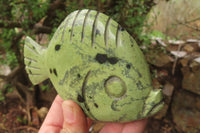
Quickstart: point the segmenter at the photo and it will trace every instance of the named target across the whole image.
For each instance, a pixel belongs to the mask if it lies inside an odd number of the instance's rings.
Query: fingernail
[[[62,105],[63,110],[64,120],[68,123],[74,123],[75,121],[75,111],[72,106],[69,105],[67,101],[64,101]]]

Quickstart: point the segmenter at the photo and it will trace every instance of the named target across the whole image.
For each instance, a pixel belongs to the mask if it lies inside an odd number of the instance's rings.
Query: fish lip
[[[163,108],[164,104],[164,98],[163,98],[150,109],[152,110],[149,110],[148,114],[147,112],[147,116],[149,116],[154,115],[150,113],[156,108],[160,107],[161,105],[161,110]]]

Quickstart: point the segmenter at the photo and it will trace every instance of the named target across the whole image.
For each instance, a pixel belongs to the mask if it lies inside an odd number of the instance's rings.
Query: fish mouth
[[[149,110],[149,113],[148,111],[147,116],[149,116],[153,115],[164,107],[164,99],[163,97],[160,101],[152,106],[151,110]]]

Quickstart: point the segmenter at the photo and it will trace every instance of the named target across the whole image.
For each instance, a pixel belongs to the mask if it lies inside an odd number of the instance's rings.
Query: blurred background
[[[57,94],[52,84],[47,80],[40,84],[33,86],[30,81],[24,68],[23,53],[24,40],[27,35],[30,36],[42,46],[47,46],[57,28],[68,14],[75,10],[87,8],[97,10],[110,16],[129,32],[139,45],[145,55],[150,68],[154,88],[158,88],[162,89],[165,99],[165,107],[157,114],[149,119],[145,133],[200,133],[200,0],[95,0],[4,0],[0,0],[0,92],[0,133],[37,133],[53,100]],[[90,132],[97,133],[105,123],[95,122],[92,127]]]

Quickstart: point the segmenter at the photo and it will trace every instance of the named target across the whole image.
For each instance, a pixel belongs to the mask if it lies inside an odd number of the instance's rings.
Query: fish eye
[[[110,76],[105,82],[104,87],[105,85],[105,90],[109,97],[114,98],[119,98],[123,97],[126,93],[127,88],[126,87],[125,83],[120,77],[116,76]]]

